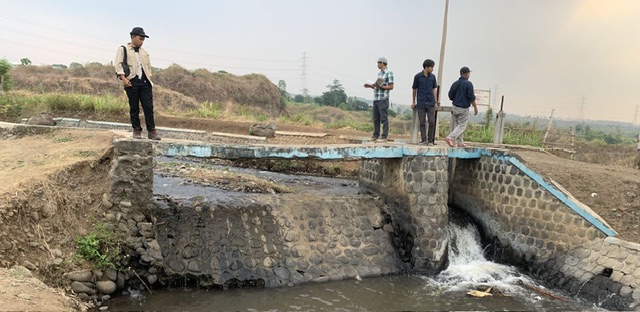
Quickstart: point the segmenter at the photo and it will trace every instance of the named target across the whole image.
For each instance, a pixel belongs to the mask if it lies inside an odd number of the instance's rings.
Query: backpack
[[[127,58],[127,50],[125,46],[123,45],[122,44],[123,51],[124,53],[122,65],[124,72],[125,77],[128,77],[130,74],[130,69],[128,65]],[[116,75],[117,77],[117,72]]]

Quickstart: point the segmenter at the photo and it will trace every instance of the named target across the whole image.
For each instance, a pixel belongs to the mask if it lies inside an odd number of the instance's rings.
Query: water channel
[[[513,267],[488,261],[484,257],[478,230],[472,223],[460,222],[463,218],[453,217],[458,221],[450,223],[449,228],[451,239],[449,251],[449,267],[436,276],[406,275],[347,280],[278,288],[251,288],[220,290],[207,290],[184,286],[173,286],[169,289],[155,290],[151,293],[131,290],[106,302],[104,309],[122,311],[156,310],[169,311],[179,310],[200,311],[224,310],[243,311],[375,311],[398,310],[410,311],[421,310],[495,311],[500,310],[539,311],[598,310],[593,304],[580,301],[545,288]],[[253,175],[287,185],[296,185],[301,195],[307,192],[321,192],[325,194],[358,195],[357,181],[349,180],[284,174],[232,167],[212,166],[212,168]],[[184,179],[157,174],[154,181],[154,194],[168,195],[177,198],[188,198],[202,195],[230,200],[244,193],[227,191],[185,183]],[[482,287],[494,288],[493,295],[480,298],[469,296],[468,292]],[[554,296],[544,296],[534,289],[547,291]],[[169,159],[160,159],[159,162],[174,161]]]

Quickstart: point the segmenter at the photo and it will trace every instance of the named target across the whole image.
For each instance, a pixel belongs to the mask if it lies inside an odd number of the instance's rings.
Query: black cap
[[[138,27],[134,27],[130,33],[130,35],[137,35],[148,38],[150,37],[146,35],[143,29],[144,28]]]
[[[460,74],[464,74],[469,73],[472,71],[466,66],[462,67],[460,70]]]

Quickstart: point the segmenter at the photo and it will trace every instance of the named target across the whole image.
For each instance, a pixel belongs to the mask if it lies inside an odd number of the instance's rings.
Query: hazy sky
[[[390,100],[399,105],[410,105],[412,77],[420,70],[424,58],[434,59],[438,70],[445,0],[338,0],[308,1],[304,0],[150,1],[0,0],[0,56],[15,64],[28,57],[34,64],[111,63],[118,46],[127,42],[132,26],[142,26],[150,37],[144,45],[151,55],[153,67],[165,68],[174,63],[189,69],[204,68],[214,71],[223,70],[235,74],[262,73],[275,83],[284,80],[290,93],[301,93],[304,67],[307,88],[312,95],[320,95],[334,79],[339,79],[349,96],[372,98],[372,91],[361,86],[377,75],[376,61],[379,56],[386,56],[397,81]],[[460,66],[469,66],[473,72],[471,78],[476,88],[490,90],[499,97],[505,95],[505,113],[548,117],[554,108],[556,117],[633,122],[636,115],[640,94],[638,74],[640,67],[640,0],[450,0],[443,82],[443,96],[457,78]],[[450,101],[443,99],[443,105],[450,105]],[[500,103],[493,103],[494,110]]]

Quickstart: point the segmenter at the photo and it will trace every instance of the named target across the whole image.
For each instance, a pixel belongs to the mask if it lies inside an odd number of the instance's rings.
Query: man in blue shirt
[[[460,77],[457,81],[453,83],[448,93],[449,99],[453,102],[452,111],[452,122],[455,127],[449,135],[445,139],[448,145],[452,147],[467,147],[463,140],[463,133],[467,125],[469,117],[469,107],[473,105],[474,111],[474,115],[478,115],[478,110],[476,104],[473,84],[468,80],[471,72],[468,67],[465,66],[460,69]]]
[[[390,90],[393,90],[394,86],[394,75],[387,67],[387,59],[384,57],[380,57],[377,62],[377,66],[380,71],[378,72],[377,79],[374,83],[368,83],[364,84],[364,88],[370,88],[374,89],[373,116],[374,130],[371,141],[383,143],[387,142],[389,127],[388,119],[389,97]],[[381,122],[383,128],[380,134],[380,126]]]
[[[437,81],[435,75],[432,74],[435,64],[433,60],[428,59],[423,62],[423,70],[414,76],[411,108],[417,110],[421,137],[420,145],[435,145],[435,112],[439,104],[436,100],[437,95]],[[426,130],[426,120],[428,120],[428,136]]]

